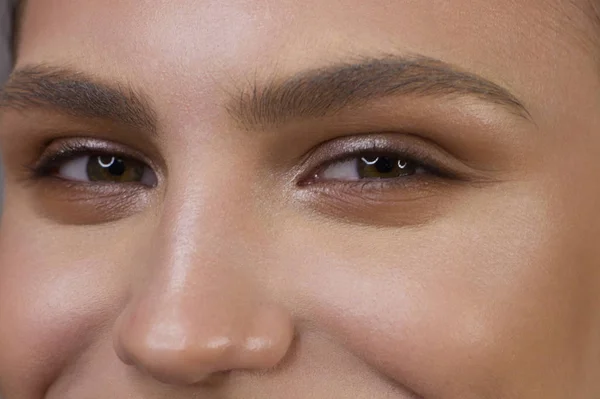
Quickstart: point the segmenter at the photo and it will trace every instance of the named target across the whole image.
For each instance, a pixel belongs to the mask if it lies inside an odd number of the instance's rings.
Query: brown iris
[[[138,182],[142,180],[146,168],[143,163],[129,159],[110,156],[91,156],[88,161],[87,166],[87,174],[90,181],[113,182],[119,183]]]
[[[417,165],[413,162],[398,157],[390,156],[385,156],[367,155],[358,160],[357,171],[360,178],[371,179],[381,179],[394,178],[416,174]]]

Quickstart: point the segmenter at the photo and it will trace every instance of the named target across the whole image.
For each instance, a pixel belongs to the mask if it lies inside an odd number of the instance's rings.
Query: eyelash
[[[435,179],[444,180],[465,180],[462,176],[446,166],[439,156],[425,146],[403,143],[399,145],[390,140],[375,136],[363,135],[342,139],[338,139],[323,143],[308,154],[302,166],[306,172],[307,168],[311,172],[303,175],[296,181],[299,187],[319,186],[328,185],[348,188],[354,186],[364,189],[369,187],[382,189],[396,186],[400,186],[419,181],[424,182]],[[120,145],[82,138],[67,140],[59,140],[47,146],[43,154],[35,164],[26,166],[34,179],[57,178],[56,173],[57,169],[66,163],[81,157],[112,156],[134,160],[144,164],[156,173],[155,168],[140,155],[123,149]],[[318,175],[331,166],[363,157],[367,155],[398,158],[409,162],[425,172],[414,175],[383,179],[369,178],[357,180],[334,180],[317,178]],[[50,149],[54,145],[56,149]]]
[[[337,164],[371,156],[396,158],[400,159],[424,170],[428,174],[442,178],[452,178],[449,174],[443,171],[435,165],[431,165],[426,162],[417,159],[412,155],[399,152],[395,152],[388,150],[382,150],[373,149],[366,151],[362,151],[350,154],[340,158],[328,161],[321,167],[317,170],[317,174],[328,168]],[[363,179],[363,182],[368,180],[371,181],[377,181],[377,179]],[[327,181],[327,179],[322,179],[323,181]]]
[[[446,157],[421,145],[404,144],[396,145],[390,140],[371,139],[367,136],[358,140],[353,149],[347,150],[344,145],[337,149],[336,142],[329,143],[334,149],[328,160],[323,162],[320,156],[313,153],[308,158],[318,158],[309,173],[299,180],[299,186],[304,187],[319,185],[337,184],[346,186],[359,185],[364,188],[370,185],[381,187],[406,184],[409,180],[413,183],[418,180],[431,180],[435,179],[460,181],[468,179],[464,175],[447,166],[442,160]],[[337,164],[369,156],[374,156],[398,158],[411,163],[425,172],[420,174],[395,178],[379,179],[375,178],[356,180],[333,180],[317,178],[318,175],[328,168]]]
[[[41,156],[33,165],[29,164],[24,166],[30,173],[32,178],[36,180],[47,178],[54,178],[58,168],[68,162],[82,157],[111,156],[138,161],[139,162],[154,170],[154,168],[139,155],[121,148],[121,146],[116,144],[80,138],[68,140],[58,140],[48,145]],[[57,148],[51,149],[52,145]]]

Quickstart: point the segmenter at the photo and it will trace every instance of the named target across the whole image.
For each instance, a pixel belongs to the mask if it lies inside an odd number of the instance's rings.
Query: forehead
[[[179,0],[175,6],[171,0],[27,0],[17,64],[52,64],[67,65],[109,78],[115,76],[145,87],[152,97],[197,104],[208,96],[216,96],[212,89],[217,81],[219,85],[286,76],[305,69],[325,66],[358,58],[397,54],[419,54],[439,59],[484,76],[509,88],[536,113],[536,104],[548,105],[548,98],[562,97],[574,87],[574,72],[588,80],[585,85],[591,90],[598,85],[595,65],[592,61],[591,19],[584,0],[430,0],[370,0],[308,0],[301,2],[293,0]],[[177,92],[178,99],[169,99],[167,90]]]
[[[262,50],[268,59],[277,56],[280,61],[310,47],[316,58],[332,50],[346,52],[387,52],[397,50],[447,53],[450,45],[457,58],[476,51],[483,52],[480,57],[490,57],[495,61],[522,49],[544,43],[549,47],[581,45],[590,45],[591,9],[597,9],[596,0],[434,0],[428,1],[406,0],[372,0],[368,1],[346,0],[308,0],[301,2],[290,0],[235,0],[223,1],[201,0],[180,0],[175,7],[169,0],[92,0],[84,2],[69,0],[31,0],[20,2],[27,10],[26,39],[35,38],[37,43],[50,41],[61,45],[86,43],[89,50],[130,50],[132,46],[151,43],[168,50],[164,55],[181,56],[181,50],[202,49],[207,56],[224,55],[231,58]],[[213,54],[211,50],[222,49],[224,54]],[[576,35],[587,31],[588,35]],[[147,45],[136,49],[145,50]]]

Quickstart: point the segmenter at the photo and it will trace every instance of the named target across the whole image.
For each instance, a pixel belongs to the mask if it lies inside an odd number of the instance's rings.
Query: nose
[[[164,239],[165,234],[162,241],[153,248],[148,267],[141,267],[137,281],[143,281],[132,288],[130,298],[114,326],[113,343],[116,353],[121,360],[156,380],[173,385],[189,385],[205,383],[212,376],[228,371],[269,369],[278,365],[286,355],[293,339],[293,324],[288,312],[260,289],[254,279],[244,272],[244,266],[232,260],[237,246],[225,253],[216,248],[226,248],[222,240],[228,237],[205,237],[204,245],[191,246],[189,235],[182,246],[174,239]],[[203,237],[193,237],[202,242]],[[221,245],[214,245],[216,239]]]
[[[229,306],[220,298],[221,303],[201,304],[184,309],[184,303],[170,303],[171,310],[161,309],[150,304],[139,306],[130,313],[125,313],[119,322],[119,327],[114,339],[115,349],[120,359],[125,363],[136,367],[144,373],[161,382],[174,385],[190,385],[199,384],[218,373],[236,370],[257,370],[273,368],[285,357],[292,339],[292,329],[287,314],[277,307],[262,304]]]

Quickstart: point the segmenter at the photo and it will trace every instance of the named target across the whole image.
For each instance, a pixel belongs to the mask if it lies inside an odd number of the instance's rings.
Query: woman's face
[[[5,213],[0,231],[0,391],[6,399],[169,398],[177,399],[412,398],[593,398],[600,389],[600,125],[600,69],[595,58],[594,30],[582,2],[551,0],[435,0],[431,1],[155,0],[30,0],[24,10],[16,68],[1,100],[0,140],[6,167]]]

